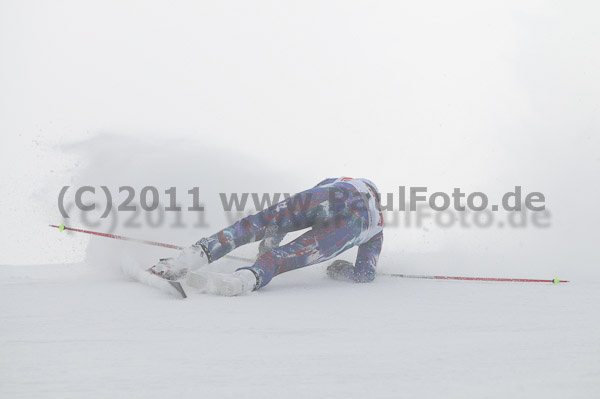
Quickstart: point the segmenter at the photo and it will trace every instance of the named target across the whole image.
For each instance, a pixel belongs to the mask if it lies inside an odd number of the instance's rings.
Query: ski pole
[[[454,280],[479,281],[511,282],[548,282],[556,284],[570,282],[567,280],[559,280],[558,278],[550,279],[535,279],[513,278],[504,278],[482,277],[472,277],[450,276],[424,275],[393,274],[382,274],[388,276],[401,278],[424,279]]]
[[[172,249],[183,250],[184,247],[171,244],[147,240],[144,240],[135,238],[112,234],[93,231],[74,228],[64,226],[61,222],[61,225],[49,225],[50,227],[57,228],[61,231],[65,230],[77,232],[109,238],[139,243],[149,245],[163,247]],[[249,262],[254,262],[254,260],[248,258],[240,257],[232,255],[226,255],[225,257],[233,260],[237,260]]]
[[[105,233],[98,232],[67,227],[62,224],[60,226],[54,225],[49,225],[50,227],[57,228],[61,231],[65,230],[77,232],[115,239],[135,242],[143,244],[164,247],[174,249],[183,250],[184,248],[179,246],[158,242],[128,237],[124,236]]]
[[[567,280],[559,280],[558,278],[550,279],[534,279],[512,278],[475,277],[448,276],[426,275],[392,274],[381,274],[380,275],[400,278],[423,279],[452,280],[475,281],[513,282],[548,282],[556,284],[570,282]],[[57,228],[61,231],[66,230],[99,236],[109,238],[135,242],[143,244],[164,247],[174,249],[183,250],[185,247],[165,243],[128,237],[124,236],[66,227],[61,222],[61,225],[49,225],[50,227]],[[234,260],[238,260],[248,262],[254,262],[253,259],[231,255],[227,255],[224,257]]]

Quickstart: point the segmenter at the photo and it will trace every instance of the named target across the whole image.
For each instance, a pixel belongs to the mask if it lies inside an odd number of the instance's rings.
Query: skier
[[[186,282],[209,293],[228,296],[238,295],[264,287],[276,275],[331,259],[355,246],[359,246],[355,264],[340,260],[333,262],[327,269],[327,273],[332,279],[356,282],[370,282],[375,278],[376,266],[383,242],[383,217],[380,209],[378,189],[368,179],[343,177],[335,179],[326,179],[313,188],[294,195],[254,215],[246,217],[213,235],[199,240],[193,245],[183,250],[179,257],[164,259],[149,269],[150,272],[168,280],[176,280],[187,276]],[[253,265],[237,269],[233,274],[215,273],[201,268],[218,260],[239,246],[255,241],[261,241],[257,258]],[[279,246],[286,233],[307,228],[311,229],[285,245]]]

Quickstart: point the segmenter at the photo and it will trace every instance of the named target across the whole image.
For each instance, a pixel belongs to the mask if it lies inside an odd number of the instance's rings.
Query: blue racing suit
[[[325,261],[333,258],[354,246],[359,245],[355,266],[343,270],[344,278],[356,282],[370,282],[375,278],[377,261],[382,248],[383,236],[383,219],[379,206],[379,194],[375,185],[366,179],[337,178],[324,180],[313,188],[294,195],[256,214],[244,218],[211,236],[200,240],[195,244],[202,246],[210,262],[214,262],[239,246],[252,242],[261,241],[260,254],[253,265],[239,269],[249,269],[255,273],[258,283],[256,288],[261,288],[270,282],[273,277],[279,274]],[[288,232],[310,228],[311,229],[285,245],[278,246]]]

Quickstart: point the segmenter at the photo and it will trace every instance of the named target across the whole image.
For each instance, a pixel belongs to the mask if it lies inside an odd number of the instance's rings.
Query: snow
[[[214,397],[225,398],[282,396],[289,397],[401,398],[428,397],[463,398],[592,398],[600,394],[600,316],[595,308],[600,301],[599,284],[581,281],[558,285],[546,284],[408,280],[379,276],[373,284],[349,284],[327,280],[322,265],[281,275],[263,290],[241,297],[226,298],[200,294],[187,286],[188,299],[180,300],[114,272],[84,263],[58,265],[0,266],[0,397]]]
[[[452,2],[305,2],[194,2],[96,2],[0,1],[0,203],[3,226],[0,233],[0,397],[172,397],[519,398],[600,398],[600,252],[598,246],[600,151],[600,75],[598,2]],[[531,223],[536,214],[529,213],[522,226],[509,226],[506,212],[495,213],[498,224],[443,227],[431,211],[420,225],[411,213],[389,213],[379,271],[389,273],[568,279],[568,285],[412,280],[379,276],[373,284],[353,285],[327,280],[324,264],[279,276],[263,290],[238,298],[211,297],[190,290],[184,301],[124,276],[118,264],[131,251],[130,263],[145,268],[173,251],[49,229],[50,223],[187,246],[241,218],[241,213],[224,211],[219,193],[293,193],[313,186],[326,177],[357,176],[372,179],[383,193],[398,193],[399,187],[427,187],[430,192],[486,192],[492,205],[518,184],[526,192],[543,192],[548,206],[541,227]],[[104,198],[86,194],[85,200],[99,204],[95,212],[78,212],[73,200],[76,188],[108,186],[116,206],[125,200],[119,187],[156,187],[165,206],[165,190],[176,187],[183,212],[113,212],[103,220]],[[191,212],[188,191],[197,187],[207,214]],[[68,185],[69,219],[57,210],[58,193]],[[255,256],[257,245],[236,249],[235,256]],[[219,261],[218,267],[231,272],[240,263]]]

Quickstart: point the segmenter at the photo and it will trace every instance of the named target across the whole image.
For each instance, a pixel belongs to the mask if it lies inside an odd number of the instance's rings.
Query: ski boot
[[[230,274],[216,273],[203,270],[194,271],[189,273],[186,280],[189,285],[200,289],[207,293],[224,296],[234,296],[246,293],[256,289],[258,283],[258,279],[253,271],[247,269],[243,269]]]
[[[148,269],[149,272],[159,277],[173,281],[183,278],[191,270],[197,270],[209,263],[207,255],[201,246],[197,245],[193,245],[184,249],[178,257],[174,258],[166,258],[160,259],[158,263]]]

